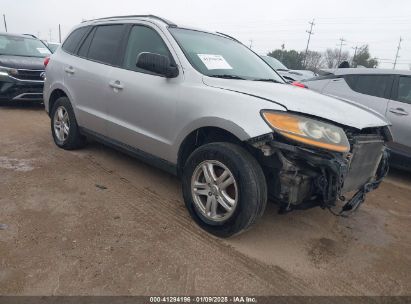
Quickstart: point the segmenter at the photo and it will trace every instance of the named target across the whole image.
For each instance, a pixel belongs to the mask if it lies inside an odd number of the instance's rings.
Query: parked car
[[[389,145],[392,152],[392,165],[404,169],[411,169],[411,71],[357,68],[355,69],[344,69],[328,70],[324,71],[323,75],[303,82],[307,87],[321,93],[353,101],[371,108],[385,116],[392,124],[392,131],[394,140]]]
[[[297,81],[301,81],[305,79],[313,78],[313,77],[317,76],[315,73],[309,70],[291,70],[287,68],[284,64],[275,58],[270,56],[266,56],[262,55],[264,56],[260,56],[263,60],[281,75],[286,81],[290,82]]]
[[[250,227],[264,212],[268,195],[276,200],[284,212],[318,206],[330,209],[344,194],[352,191],[356,193],[343,207],[344,212],[355,209],[363,202],[366,193],[378,187],[387,170],[385,144],[390,138],[390,131],[384,118],[352,104],[286,84],[262,59],[236,40],[223,34],[191,29],[154,16],[125,16],[99,19],[85,22],[74,29],[62,45],[51,57],[46,68],[46,79],[44,88],[45,108],[51,119],[51,130],[56,146],[69,150],[83,147],[87,136],[136,156],[181,177],[185,204],[192,218],[205,230],[220,237],[227,237],[241,232]]]
[[[0,101],[15,101],[19,100],[38,101],[42,101],[43,97],[44,70],[44,58],[51,54],[47,46],[38,39],[27,35],[21,35],[6,33],[0,33]]]
[[[54,53],[56,50],[61,44],[57,42],[47,42],[47,45],[51,52]]]

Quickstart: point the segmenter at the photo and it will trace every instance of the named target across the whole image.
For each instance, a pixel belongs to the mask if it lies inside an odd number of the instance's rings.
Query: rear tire
[[[57,146],[63,149],[70,150],[77,149],[83,147],[86,143],[86,138],[84,135],[80,134],[79,129],[71,103],[67,97],[59,97],[56,101],[52,109],[51,114],[51,129],[54,141]]]
[[[267,184],[261,167],[254,157],[241,146],[229,143],[209,143],[195,150],[188,159],[183,170],[183,195],[186,206],[191,216],[200,227],[212,234],[219,237],[228,237],[243,232],[253,225],[264,212],[267,201]]]

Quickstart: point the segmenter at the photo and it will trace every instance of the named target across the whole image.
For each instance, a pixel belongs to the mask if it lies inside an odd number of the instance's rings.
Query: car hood
[[[370,127],[376,127],[389,125],[385,118],[377,114],[373,111],[369,109],[350,102],[327,96],[305,89],[285,84],[281,84],[266,82],[262,82],[242,80],[232,80],[207,77],[203,77],[203,82],[209,86],[248,95],[266,100],[280,105],[284,107],[289,111],[311,115],[332,121],[342,125],[353,127],[358,129],[362,129]]]
[[[44,58],[36,57],[13,56],[9,55],[0,55],[0,66],[18,69],[44,70]]]

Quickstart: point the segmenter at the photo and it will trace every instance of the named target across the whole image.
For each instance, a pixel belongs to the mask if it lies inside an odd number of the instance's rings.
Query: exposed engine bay
[[[253,146],[261,151],[259,158],[266,176],[270,198],[280,204],[280,212],[284,213],[300,209],[306,209],[318,206],[330,209],[335,215],[344,215],[357,209],[364,201],[367,193],[377,188],[388,171],[388,164],[389,152],[384,144],[392,138],[387,128],[374,128],[361,131],[355,130],[345,130],[350,143],[351,148],[349,152],[343,153],[328,151],[296,144],[275,133],[265,135],[248,141]],[[339,201],[344,203],[340,212],[334,212],[331,208],[336,206]],[[352,198],[345,198],[349,193]]]

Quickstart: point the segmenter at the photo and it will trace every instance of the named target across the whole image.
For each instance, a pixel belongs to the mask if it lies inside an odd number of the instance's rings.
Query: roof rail
[[[22,35],[31,37],[37,39],[38,39],[35,35],[31,34],[24,33],[23,35],[22,33]]]
[[[239,40],[231,36],[221,32],[216,32],[216,33],[231,39],[237,42],[241,43]]]
[[[95,21],[111,19],[126,18],[150,18],[159,20],[165,23],[169,26],[171,27],[175,27],[178,26],[174,23],[166,19],[154,15],[148,14],[150,15],[132,15],[116,16],[106,17],[88,20],[83,21],[82,23],[90,21]]]

